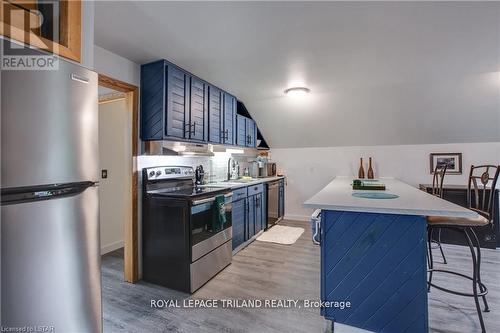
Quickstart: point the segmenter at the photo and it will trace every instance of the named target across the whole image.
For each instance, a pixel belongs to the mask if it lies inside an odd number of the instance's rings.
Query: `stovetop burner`
[[[197,186],[195,185],[193,168],[185,166],[166,166],[164,167],[156,167],[143,169],[143,188],[145,192],[150,195],[154,195],[166,197],[191,199],[195,198],[215,196],[219,194],[223,194],[230,191],[229,189],[217,187],[203,186]]]

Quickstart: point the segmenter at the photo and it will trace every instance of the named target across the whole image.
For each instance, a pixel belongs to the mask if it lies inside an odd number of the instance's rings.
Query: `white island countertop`
[[[352,190],[352,178],[346,177],[337,177],[332,181],[319,192],[309,199],[304,204],[306,207],[330,210],[393,214],[433,216],[443,216],[473,218],[479,216],[475,212],[427,193],[396,179],[390,178],[383,178],[378,181],[386,185],[386,190],[376,192],[384,192],[398,195],[398,198],[390,199],[372,199],[362,198],[351,196],[355,192],[375,192],[369,191]]]

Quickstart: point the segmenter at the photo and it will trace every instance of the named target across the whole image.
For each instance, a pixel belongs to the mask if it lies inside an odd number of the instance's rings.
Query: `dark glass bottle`
[[[367,173],[368,179],[374,179],[374,174],[372,166],[372,159],[373,158],[369,157],[369,162],[368,175]]]
[[[360,166],[358,172],[358,177],[359,179],[363,179],[365,178],[365,174],[363,166],[363,158],[360,158]]]

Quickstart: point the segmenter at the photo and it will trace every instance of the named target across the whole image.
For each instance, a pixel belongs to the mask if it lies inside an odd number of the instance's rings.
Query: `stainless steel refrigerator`
[[[59,70],[32,71],[1,71],[1,323],[3,327],[52,327],[55,332],[102,332],[100,255],[98,211],[98,115],[97,74],[67,61],[59,61]]]

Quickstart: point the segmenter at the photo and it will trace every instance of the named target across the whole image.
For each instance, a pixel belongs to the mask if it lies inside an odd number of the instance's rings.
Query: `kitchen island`
[[[379,182],[386,185],[386,191],[366,191],[352,190],[352,178],[344,177],[337,177],[303,205],[321,210],[320,238],[321,248],[321,300],[325,302],[350,302],[350,307],[339,308],[334,306],[321,308],[322,314],[326,319],[376,332],[428,332],[426,253],[427,249],[426,216],[477,217],[475,212],[433,196],[395,179],[389,178],[380,179]],[[377,192],[391,195],[393,199],[381,199],[361,198],[354,195]]]

